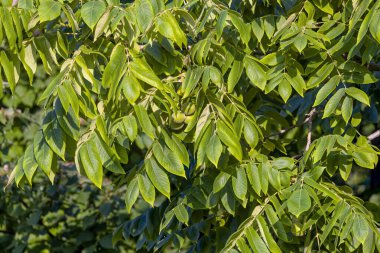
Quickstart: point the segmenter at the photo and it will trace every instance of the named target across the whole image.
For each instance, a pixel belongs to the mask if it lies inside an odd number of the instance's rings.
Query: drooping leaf
[[[253,59],[249,57],[245,57],[244,60],[244,64],[246,71],[246,73],[251,82],[256,86],[262,90],[265,88],[267,79],[266,74],[263,68]]]
[[[154,139],[154,129],[152,124],[150,120],[146,109],[141,105],[136,105],[134,106],[136,114],[136,115],[141,126],[141,127],[146,134],[153,139]]]
[[[136,14],[137,24],[140,30],[140,31],[145,32],[153,20],[154,14],[153,9],[152,2],[147,0],[139,0],[134,2],[136,10]]]
[[[40,19],[41,22],[49,21],[54,19],[60,16],[61,12],[61,3],[58,1],[48,0],[44,0],[43,2],[42,0],[38,8],[38,12]]]
[[[93,0],[95,1],[90,1],[84,4],[81,9],[81,15],[85,23],[93,30],[96,24],[104,13],[106,9],[106,7],[105,2],[97,0]]]
[[[239,199],[244,200],[247,192],[247,178],[246,173],[244,168],[237,168],[236,171],[236,177],[233,176],[232,179],[232,187],[235,194]]]
[[[156,159],[161,166],[166,170],[171,173],[179,176],[186,177],[184,168],[179,158],[175,153],[165,146],[164,147],[159,143],[157,142],[153,144],[152,149]]]
[[[55,112],[51,110],[44,119],[43,126],[43,131],[45,139],[48,144],[53,151],[64,160],[65,160],[66,143],[66,135],[64,131],[62,129],[60,125]]]
[[[287,202],[287,204],[289,211],[297,217],[298,217],[304,212],[309,210],[311,206],[311,201],[307,191],[304,189],[299,189],[295,191],[294,191],[290,197]]]
[[[140,174],[138,176],[138,183],[139,189],[144,200],[148,203],[153,207],[154,206],[155,196],[155,190],[153,185],[147,176]]]
[[[117,87],[123,73],[124,64],[125,64],[127,59],[126,58],[125,48],[121,44],[117,44],[112,51],[111,55],[110,60],[105,69],[103,74],[102,85],[104,88]]]
[[[222,152],[223,148],[222,144],[219,138],[215,133],[210,139],[207,145],[208,147],[206,150],[207,157],[217,168],[218,166],[218,162]]]
[[[135,178],[128,184],[127,189],[125,195],[125,201],[127,212],[130,213],[132,208],[137,199],[139,194],[139,189],[138,180],[139,179]]]
[[[145,160],[145,168],[150,180],[151,180],[156,189],[169,199],[170,199],[170,184],[169,179],[167,175],[161,168],[153,157],[149,158],[149,159]]]
[[[369,98],[367,94],[363,91],[355,87],[350,87],[346,89],[345,90],[346,94],[347,94],[353,98],[366,105],[369,106],[370,104]]]
[[[98,188],[102,188],[103,176],[103,171],[101,159],[98,151],[96,147],[97,146],[90,142],[92,141],[87,141],[81,145],[78,154],[80,157],[81,165],[86,175]]]

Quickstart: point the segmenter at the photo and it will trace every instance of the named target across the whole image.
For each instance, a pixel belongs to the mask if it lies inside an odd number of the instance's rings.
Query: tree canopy
[[[377,71],[380,53],[380,1],[368,0],[294,0],[290,1],[272,0],[196,0],[190,1],[138,0],[134,1],[104,0],[80,1],[76,0],[2,1],[0,8],[0,76],[0,86],[4,93],[17,94],[18,87],[35,85],[38,66],[50,77],[49,83],[38,95],[38,104],[44,109],[42,120],[36,123],[38,129],[15,164],[8,181],[22,188],[32,184],[35,176],[42,172],[53,184],[64,163],[73,162],[78,172],[102,189],[104,178],[110,179],[115,189],[124,188],[125,207],[128,213],[135,208],[135,202],[142,199],[151,206],[141,214],[126,221],[114,231],[112,243],[131,237],[137,238],[136,249],[153,250],[185,249],[191,252],[314,252],[371,252],[380,251],[379,207],[354,196],[351,188],[344,184],[354,168],[373,169],[378,161],[379,150],[362,134],[364,125],[377,122],[379,103]]]

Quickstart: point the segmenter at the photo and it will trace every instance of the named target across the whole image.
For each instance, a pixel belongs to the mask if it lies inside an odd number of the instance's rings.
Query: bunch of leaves
[[[193,251],[289,252],[303,250],[308,253],[314,250],[350,252],[354,251],[373,252],[379,249],[380,235],[376,215],[377,205],[367,205],[352,194],[349,187],[333,184],[335,176],[347,181],[353,166],[372,169],[377,162],[379,152],[358,130],[366,118],[365,108],[371,106],[377,80],[370,66],[378,61],[380,37],[380,2],[348,0],[335,1],[319,0],[293,1],[189,1],[138,0],[131,3],[117,0],[67,1],[3,1],[0,13],[2,50],[0,54],[2,76],[13,93],[24,72],[28,81],[33,85],[37,59],[41,59],[45,72],[54,77],[37,100],[46,110],[42,125],[12,171],[9,182],[20,186],[31,184],[37,171],[43,171],[53,183],[61,161],[75,161],[78,172],[87,176],[97,187],[102,188],[104,174],[113,173],[115,188],[127,186],[125,197],[127,211],[131,210],[136,201],[142,199],[152,206],[148,211],[119,227],[114,234],[114,239],[137,237],[136,249],[163,250],[184,248]]]

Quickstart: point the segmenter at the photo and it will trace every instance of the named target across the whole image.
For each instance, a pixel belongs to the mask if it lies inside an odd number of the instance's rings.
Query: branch
[[[368,70],[373,71],[380,71],[380,65],[372,63],[371,62],[368,66]]]
[[[380,137],[380,130],[378,130],[374,132],[368,136],[367,137],[368,140],[371,141],[372,141],[377,138]]]
[[[307,151],[310,147],[312,140],[311,136],[312,132],[312,123],[313,119],[316,114],[316,108],[311,108],[313,109],[309,112],[308,117],[305,121],[308,125],[307,139],[306,148],[305,146],[305,151]]]
[[[300,127],[309,122],[310,118],[310,114],[311,113],[313,112],[313,118],[321,111],[316,111],[316,110],[314,107],[307,115],[306,113],[307,118],[302,122],[295,125],[293,125],[287,128],[283,129],[276,133],[273,133],[269,135],[265,136],[265,138],[267,138],[280,135],[285,133],[295,128]]]

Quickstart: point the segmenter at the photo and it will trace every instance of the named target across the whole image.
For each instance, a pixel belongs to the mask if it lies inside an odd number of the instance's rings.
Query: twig
[[[280,135],[285,133],[295,128],[300,127],[309,122],[310,114],[313,111],[310,111],[310,113],[306,114],[307,118],[302,122],[298,124],[290,126],[290,127],[280,130],[279,132],[273,133],[269,135],[265,136],[265,138],[267,138]],[[313,117],[318,113],[314,107]]]
[[[371,71],[380,71],[380,65],[371,63],[368,65],[368,69]]]
[[[368,136],[367,137],[368,140],[371,141],[372,141],[377,138],[380,137],[380,130],[378,130],[374,132]]]
[[[307,139],[306,148],[305,146],[305,151],[307,151],[310,147],[312,140],[312,135],[311,137],[312,131],[312,122],[314,117],[316,113],[316,108],[311,108],[313,109],[309,112],[308,117],[305,121],[306,121],[308,125]]]

